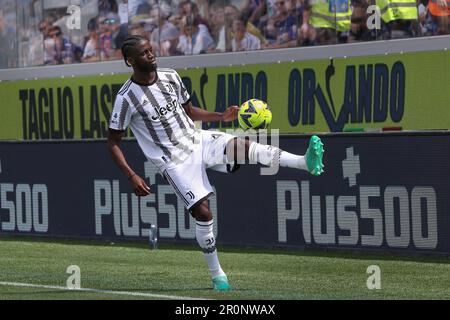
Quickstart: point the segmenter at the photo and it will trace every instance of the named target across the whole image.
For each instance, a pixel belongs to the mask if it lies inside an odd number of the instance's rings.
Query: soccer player
[[[213,218],[207,199],[214,193],[206,173],[207,168],[225,172],[233,172],[242,157],[251,162],[272,166],[275,162],[281,166],[302,169],[319,176],[323,171],[322,157],[323,153],[323,144],[317,136],[312,136],[305,156],[295,155],[271,146],[236,138],[232,135],[217,131],[210,131],[195,129],[193,121],[232,121],[237,118],[238,106],[230,106],[223,113],[211,112],[193,106],[188,93],[178,73],[172,69],[157,68],[156,59],[150,44],[143,36],[129,36],[123,43],[121,49],[126,65],[133,67],[133,73],[130,79],[122,86],[117,95],[109,124],[108,145],[111,156],[117,165],[128,178],[137,196],[145,196],[150,194],[151,190],[144,180],[130,167],[120,147],[122,133],[130,126],[145,156],[160,170],[196,221],[196,239],[202,250],[212,276],[213,288],[217,290],[226,290],[230,288],[227,277],[219,263],[213,231]],[[238,150],[246,150],[240,157]]]

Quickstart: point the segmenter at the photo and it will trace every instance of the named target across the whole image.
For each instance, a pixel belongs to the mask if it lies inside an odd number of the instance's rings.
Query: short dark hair
[[[135,45],[142,41],[148,40],[144,37],[140,35],[128,35],[124,41],[121,46],[121,50],[125,63],[128,67],[132,66],[128,64],[127,59],[130,54],[132,51]]]

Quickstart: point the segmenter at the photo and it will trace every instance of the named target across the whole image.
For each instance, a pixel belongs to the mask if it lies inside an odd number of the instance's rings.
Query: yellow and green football
[[[245,130],[252,129],[258,130],[259,129],[266,129],[270,124],[272,120],[272,113],[267,103],[261,100],[257,99],[250,99],[242,104],[239,110],[238,115],[238,121],[241,128]]]

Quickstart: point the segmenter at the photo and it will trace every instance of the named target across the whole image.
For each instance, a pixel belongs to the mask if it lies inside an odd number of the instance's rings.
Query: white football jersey
[[[183,161],[193,152],[194,146],[200,139],[200,135],[193,122],[186,113],[182,105],[188,102],[190,97],[176,70],[157,68],[157,79],[151,84],[147,86],[139,84],[130,79],[119,90],[115,101],[109,125],[111,129],[124,131],[129,126],[137,140],[146,157],[154,163],[160,169]]]

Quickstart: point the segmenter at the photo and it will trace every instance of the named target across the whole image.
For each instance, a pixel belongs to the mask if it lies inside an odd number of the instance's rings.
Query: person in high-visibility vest
[[[395,20],[410,20],[417,19],[418,17],[417,9],[417,5],[415,0],[376,0],[376,5],[380,8],[381,14],[381,18],[384,22],[388,23]]]
[[[440,35],[450,34],[450,0],[429,0],[428,5],[428,9],[437,25],[437,34]]]
[[[303,23],[300,30],[301,43],[316,44],[329,44],[337,42],[346,42],[351,24],[352,9],[350,0],[306,0],[303,15]]]
[[[404,38],[418,35],[418,9],[416,0],[375,0],[375,4],[379,7],[381,15],[381,22],[383,26],[383,38]]]

